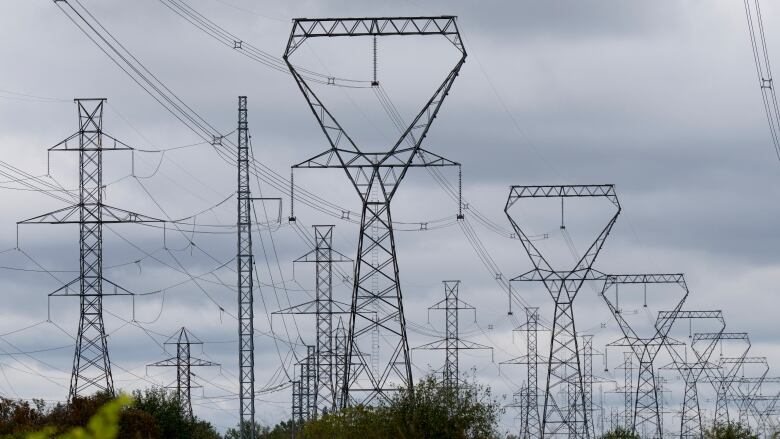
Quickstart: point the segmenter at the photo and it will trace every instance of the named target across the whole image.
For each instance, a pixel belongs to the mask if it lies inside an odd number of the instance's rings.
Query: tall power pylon
[[[296,363],[298,379],[293,381],[292,392],[292,409],[293,439],[296,435],[300,426],[317,415],[317,409],[315,401],[315,397],[317,389],[316,370],[316,347],[310,345],[305,347],[307,348],[307,355],[303,359]]]
[[[653,438],[663,437],[661,414],[659,406],[658,389],[655,376],[654,361],[661,349],[665,346],[669,332],[689,293],[683,274],[674,274],[637,274],[607,275],[600,294],[610,309],[624,337],[616,342],[610,343],[611,346],[625,346],[630,348],[638,361],[638,373],[633,413],[632,432],[646,432]],[[619,307],[619,285],[641,285],[646,289],[647,285],[665,284],[679,287],[679,293],[675,292],[672,301],[675,305],[665,318],[657,323],[649,330],[642,334],[627,320],[623,309]],[[611,299],[609,292],[614,289],[615,299]]]
[[[238,135],[237,158],[238,185],[237,190],[237,276],[239,355],[239,385],[240,423],[239,428],[241,439],[254,439],[256,435],[255,427],[254,344],[253,276],[254,262],[252,244],[252,201],[250,189],[249,170],[250,154],[247,103],[247,96],[238,96]]]
[[[466,52],[461,40],[454,16],[431,17],[295,19],[284,57],[285,61],[328,141],[330,149],[292,167],[312,169],[342,168],[362,200],[362,209],[348,334],[349,338],[342,405],[352,402],[369,404],[378,398],[387,398],[387,393],[403,388],[412,389],[412,375],[390,204],[403,178],[411,167],[454,166],[460,165],[420,148],[466,57]],[[309,38],[362,37],[407,36],[442,36],[452,43],[460,56],[444,80],[394,144],[382,152],[372,152],[359,148],[316,94],[305,78],[292,63],[291,56]],[[374,359],[378,373],[374,373],[365,353],[374,333],[379,330],[390,354],[379,362]]]
[[[703,333],[695,333],[691,342],[692,349],[697,357],[706,351],[700,347],[697,349],[697,344],[704,342],[707,344],[715,342],[721,345],[725,341],[734,341],[743,345],[737,352],[737,357],[720,357],[717,363],[717,367],[704,369],[707,375],[716,392],[715,422],[730,422],[728,402],[732,390],[732,385],[740,370],[741,363],[741,359],[745,359],[751,347],[751,343],[748,334],[743,332],[705,332]],[[724,358],[739,359],[740,361],[732,361],[722,364]]]
[[[555,309],[552,327],[551,343],[547,365],[547,377],[542,425],[542,437],[567,437],[574,438],[589,437],[587,426],[589,414],[585,406],[581,357],[575,323],[573,308],[574,300],[584,281],[601,279],[601,274],[592,267],[621,210],[613,185],[557,185],[553,186],[512,186],[505,207],[505,212],[534,267],[534,269],[511,280],[516,281],[542,282],[555,302]],[[571,197],[583,197],[604,198],[615,208],[614,213],[582,257],[577,262],[574,268],[563,270],[551,266],[509,211],[521,200],[544,198],[559,198],[563,200]],[[558,395],[559,391],[565,393],[563,398]]]
[[[337,408],[343,406],[343,393],[338,390],[343,388],[345,378],[348,366],[346,362],[348,349],[347,351],[348,336],[347,331],[343,323],[343,320],[340,316],[333,335],[334,340],[333,344],[334,348],[334,381],[337,388],[336,396],[335,394]]]
[[[338,363],[343,361],[334,350],[336,343],[333,316],[337,314],[345,314],[349,312],[349,305],[333,300],[333,263],[352,263],[351,259],[332,248],[333,225],[314,225],[314,249],[293,262],[315,263],[315,299],[274,313],[283,314],[314,315],[316,331],[315,380],[316,386],[313,396],[313,405],[316,409],[316,415],[336,410],[338,406],[338,393],[341,388],[338,373]]]
[[[129,291],[106,279],[103,274],[103,224],[163,222],[157,219],[103,204],[103,151],[133,150],[130,146],[103,132],[103,106],[106,99],[76,99],[79,123],[78,131],[53,147],[49,148],[49,152],[74,151],[79,153],[79,200],[77,204],[23,221],[18,224],[79,224],[80,252],[80,262],[79,277],[53,292],[50,296],[75,296],[80,298],[80,316],[69,393],[69,399],[99,391],[115,393],[103,316],[103,300],[104,296],[133,295]],[[78,284],[78,292],[71,292],[73,284]],[[69,144],[76,138],[77,145]],[[109,287],[104,292],[104,285]]]
[[[192,357],[190,348],[194,345],[202,345],[203,343],[183,327],[179,331],[168,339],[164,345],[176,345],[176,356],[147,365],[153,367],[176,367],[177,376],[175,386],[170,386],[176,389],[178,399],[185,412],[191,419],[193,415],[191,399],[192,381],[192,367],[200,367],[219,366],[219,364],[209,361]]]
[[[712,368],[710,358],[717,345],[718,337],[713,337],[703,349],[696,351],[692,342],[691,347],[694,351],[694,358],[689,359],[686,353],[681,354],[675,347],[677,343],[667,343],[666,345],[675,367],[683,379],[685,386],[681,414],[680,437],[688,439],[701,438],[703,431],[701,412],[698,395],[698,384],[705,371]],[[667,311],[660,311],[658,315],[656,326],[661,327],[666,325],[665,320],[681,321],[688,320],[692,326],[692,321],[715,320],[719,325],[717,335],[725,330],[726,324],[722,312],[718,310],[706,311],[694,311],[684,310],[679,312]]]
[[[460,280],[447,280],[443,282],[445,293],[445,298],[430,307],[429,310],[445,310],[446,321],[445,338],[419,346],[414,349],[431,350],[445,350],[446,354],[442,373],[444,385],[452,389],[458,389],[460,384],[459,365],[459,350],[490,349],[492,353],[492,347],[487,346],[462,339],[459,332],[459,317],[460,311],[469,310],[476,312],[473,306],[459,299]]]
[[[593,360],[593,335],[581,335],[583,346],[582,350],[583,364],[583,387],[585,410],[587,414],[588,422],[582,426],[588,431],[582,433],[588,437],[595,437],[593,414],[593,384],[594,380],[592,358]]]
[[[519,403],[522,410],[520,434],[521,439],[532,439],[541,437],[541,420],[539,412],[539,400],[538,371],[541,358],[538,352],[538,333],[541,329],[539,325],[539,307],[525,307],[526,322],[513,330],[526,333],[526,354],[503,362],[500,364],[517,364],[526,366],[526,386]]]

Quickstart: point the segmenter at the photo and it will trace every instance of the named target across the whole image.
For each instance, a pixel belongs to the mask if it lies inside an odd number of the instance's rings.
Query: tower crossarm
[[[82,219],[79,212],[85,207],[79,204],[63,208],[38,216],[18,222],[18,224],[77,224],[86,223],[96,224],[100,223],[105,224],[132,223],[158,223],[165,222],[165,220],[159,219],[103,204],[91,206],[100,210],[99,215],[95,215],[87,216]]]
[[[442,35],[452,42],[457,48],[465,54],[456,22],[456,16],[443,16],[433,17],[417,16],[415,17],[376,17],[354,18],[321,18],[317,19],[299,18],[293,19],[293,29],[285,53],[285,58],[291,55],[306,39],[316,37],[336,37],[414,35]]]
[[[665,339],[669,332],[689,293],[683,274],[677,273],[664,273],[660,274],[623,274],[617,275],[611,274],[606,276],[603,287],[600,293],[627,339],[640,342],[646,345],[651,342]],[[681,287],[682,293],[673,311],[665,311],[664,319],[658,318],[655,327],[655,332],[650,338],[643,338],[638,335],[625,318],[618,307],[617,299],[613,300],[608,297],[607,292],[612,286],[616,288],[622,284],[673,284]]]

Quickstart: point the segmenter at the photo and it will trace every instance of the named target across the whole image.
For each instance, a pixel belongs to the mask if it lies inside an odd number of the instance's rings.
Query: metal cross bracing
[[[353,402],[369,404],[388,397],[387,393],[403,388],[413,389],[412,374],[390,206],[392,198],[410,167],[456,166],[460,165],[423,149],[421,145],[467,56],[454,16],[434,17],[329,18],[321,19],[296,19],[283,58],[329,143],[328,150],[292,167],[312,169],[342,168],[362,201],[362,209],[348,334],[347,357],[342,406]],[[292,55],[307,39],[323,37],[363,37],[405,36],[442,36],[452,43],[460,56],[441,84],[394,144],[379,153],[359,148],[320,99],[305,78],[291,62]],[[365,353],[375,331],[381,331],[381,339],[387,346],[389,354],[377,366],[378,373],[374,373]],[[372,284],[376,280],[376,292]]]
[[[342,407],[343,403],[342,399],[343,393],[339,391],[342,387],[346,376],[347,365],[346,361],[348,352],[347,348],[348,338],[347,331],[343,323],[343,320],[340,316],[333,335],[334,340],[333,344],[334,348],[334,383],[336,387],[336,392],[335,396],[337,408]]]
[[[292,398],[291,423],[292,437],[295,438],[298,431],[299,426],[303,425],[304,421],[303,414],[303,403],[301,389],[301,380],[292,380]]]
[[[316,347],[309,345],[307,348],[307,355],[300,361],[297,364],[299,370],[298,374],[300,406],[300,417],[298,420],[298,425],[316,417],[317,413],[315,402],[315,396],[317,387],[316,376]]]
[[[670,354],[675,368],[680,374],[684,382],[684,390],[683,403],[681,411],[680,438],[701,438],[704,431],[698,394],[698,384],[705,370],[713,367],[710,362],[710,358],[716,347],[719,337],[712,337],[704,347],[694,354],[694,358],[688,359],[687,351],[681,354],[677,348],[677,344],[667,343],[666,347]],[[713,334],[722,334],[726,326],[722,310],[698,311],[680,310],[682,311],[660,311],[657,318],[656,327],[664,327],[667,320],[671,320],[673,326],[676,321],[688,320],[689,324],[689,331],[692,331],[692,321],[715,320],[719,325]]]
[[[164,345],[176,345],[176,356],[147,365],[153,367],[176,367],[177,376],[175,386],[169,386],[176,389],[176,394],[184,412],[189,418],[193,417],[191,397],[191,390],[198,385],[193,386],[192,381],[192,368],[196,367],[219,366],[219,364],[209,361],[192,357],[190,348],[194,345],[202,345],[203,343],[183,327],[179,331],[167,340]]]
[[[539,307],[526,307],[526,322],[513,330],[526,332],[526,354],[500,363],[501,364],[518,364],[526,366],[526,389],[523,395],[522,404],[522,413],[519,438],[526,439],[541,437],[541,421],[539,413],[539,403],[538,368],[541,358],[538,352],[538,333],[541,329],[539,325]]]
[[[595,437],[593,414],[594,413],[593,404],[593,385],[594,381],[592,360],[593,356],[593,335],[581,335],[582,345],[583,379],[583,390],[585,410],[587,414],[587,424],[583,424],[583,428],[588,429],[584,433],[589,437]]]
[[[623,361],[615,369],[623,371],[623,384],[619,386],[615,380],[615,390],[608,392],[621,395],[623,399],[623,408],[613,407],[613,418],[610,429],[613,430],[619,426],[630,431],[632,422],[633,405],[634,395],[633,389],[634,385],[633,374],[635,367],[633,363],[634,357],[633,351],[623,351]],[[605,372],[608,372],[608,364],[605,357]]]
[[[292,403],[291,424],[292,436],[294,439],[304,423],[316,416],[316,407],[314,404],[314,392],[316,392],[316,355],[315,346],[306,346],[307,350],[307,355],[295,364],[295,370],[294,375],[297,375],[297,379],[292,381]]]
[[[335,337],[333,316],[337,314],[345,314],[349,312],[349,306],[333,299],[333,263],[352,263],[351,259],[332,248],[333,225],[314,225],[314,248],[293,262],[298,263],[315,263],[315,296],[313,300],[273,313],[276,314],[315,315],[315,366],[315,387],[313,404],[317,415],[336,410],[338,406],[338,396],[343,375],[338,376],[337,372],[344,358],[340,358],[334,348],[337,343]]]
[[[728,401],[733,382],[740,370],[740,361],[722,363],[724,358],[744,359],[751,348],[749,334],[742,332],[705,332],[703,333],[694,333],[691,342],[692,349],[697,358],[707,351],[696,347],[702,343],[708,346],[715,341],[722,349],[723,341],[732,341],[737,342],[743,346],[735,352],[738,356],[732,357],[723,357],[722,352],[718,362],[711,367],[705,369],[706,376],[716,392],[716,399],[714,423],[728,423],[730,419]]]
[[[78,112],[79,130],[48,150],[49,152],[74,151],[79,153],[79,199],[77,204],[19,222],[18,224],[79,224],[79,277],[48,295],[52,297],[65,296],[80,298],[80,315],[68,399],[100,392],[115,393],[103,315],[103,300],[104,296],[133,295],[129,291],[106,279],[103,274],[103,224],[163,222],[157,219],[103,204],[104,185],[103,180],[103,151],[133,150],[130,146],[105,133],[103,129],[103,111],[106,98],[92,99],[75,99]],[[71,291],[75,283],[79,286],[77,292]],[[69,144],[75,140],[76,145]]]
[[[734,399],[737,405],[740,423],[746,426],[750,426],[750,416],[758,420],[759,414],[753,402],[759,390],[769,371],[769,365],[766,357],[742,357],[740,358],[721,358],[720,362],[722,365],[733,364],[739,364],[741,376],[734,379],[730,387],[732,391]],[[752,380],[746,378],[745,374],[750,372]],[[746,371],[748,365],[752,365],[749,372]]]
[[[592,268],[596,258],[619,215],[621,210],[613,185],[564,185],[560,186],[512,186],[505,208],[505,212],[534,267],[531,271],[516,277],[511,281],[525,281],[542,282],[555,303],[550,349],[547,361],[547,374],[542,421],[542,437],[590,437],[587,427],[589,414],[585,405],[581,359],[574,319],[573,304],[575,297],[585,281],[601,279],[603,275]],[[509,211],[518,201],[536,198],[558,198],[563,199],[572,197],[606,198],[615,210],[608,222],[573,268],[564,270],[552,267]],[[563,400],[557,394],[562,390],[566,396]]]
[[[428,308],[429,312],[433,310],[445,310],[446,326],[444,338],[419,346],[414,349],[433,350],[445,350],[445,362],[442,370],[443,384],[449,388],[457,391],[460,385],[459,364],[459,350],[467,350],[488,349],[492,352],[494,348],[462,339],[459,332],[459,311],[470,310],[474,311],[476,321],[476,309],[471,305],[459,299],[460,280],[443,280],[445,298]]]
[[[237,188],[237,274],[239,355],[239,381],[240,429],[241,439],[254,439],[257,434],[255,430],[254,345],[253,273],[254,264],[251,229],[251,197],[249,175],[249,166],[250,154],[247,103],[247,96],[238,96],[238,107]]]
[[[638,372],[632,416],[631,432],[646,432],[653,438],[663,437],[662,423],[658,397],[658,388],[655,376],[654,361],[661,349],[666,344],[669,332],[689,293],[688,288],[683,275],[678,273],[666,274],[635,274],[607,275],[600,294],[611,311],[624,337],[609,346],[625,346],[630,348],[638,362]],[[619,286],[626,285],[641,285],[646,289],[648,285],[664,284],[679,287],[679,293],[675,293],[672,299],[675,306],[664,319],[658,319],[652,329],[641,335],[626,318],[619,305]],[[610,289],[614,289],[614,299],[609,297]],[[651,298],[658,294],[651,291]],[[679,299],[673,298],[679,294]]]
[[[757,376],[743,376],[736,379],[734,383],[735,387],[742,389],[736,402],[741,402],[746,406],[745,411],[749,411],[753,417],[754,423],[748,424],[756,431],[765,431],[770,426],[766,423],[772,419],[769,414],[775,407],[777,403],[777,398],[780,393],[776,395],[765,395],[763,386],[767,384],[776,384],[780,383],[780,377],[769,377],[764,373]],[[747,422],[746,419],[740,422]]]
[[[634,354],[630,351],[624,351],[623,356],[624,360],[622,364],[618,369],[623,369],[624,375],[624,383],[622,388],[618,389],[619,392],[623,394],[624,400],[622,416],[622,426],[626,429],[631,429],[633,408],[633,373],[634,367],[633,362]]]

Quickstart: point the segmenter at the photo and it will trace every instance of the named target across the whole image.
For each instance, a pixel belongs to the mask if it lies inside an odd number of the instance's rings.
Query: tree
[[[222,439],[210,424],[194,417],[190,417],[174,393],[160,388],[133,392],[133,397],[125,396],[116,399],[105,392],[86,397],[76,397],[68,404],[60,403],[48,408],[41,400],[28,401],[4,399],[0,398],[0,437],[7,439],[20,439],[30,437],[40,438],[75,439],[107,438],[113,439]],[[109,430],[95,430],[99,425]]]
[[[272,428],[255,423],[255,427],[256,437],[259,439],[288,439],[291,437],[292,429],[292,421],[283,421]],[[240,439],[241,436],[237,428],[229,428],[223,437],[225,439]],[[249,423],[242,424],[243,431],[248,433],[250,424]]]
[[[394,394],[386,404],[374,407],[356,406],[324,415],[318,419],[307,422],[301,428],[299,437],[306,439],[313,439],[337,437],[346,439],[429,438],[483,439],[498,438],[496,429],[498,418],[502,412],[499,403],[493,399],[489,388],[464,383],[459,390],[446,386],[429,376],[415,385],[414,392],[402,389]]]
[[[703,436],[707,439],[758,439],[758,435],[753,433],[748,426],[745,426],[740,423],[731,422],[717,423],[712,427],[706,431]]]
[[[640,436],[634,432],[630,430],[626,429],[622,427],[617,427],[614,431],[608,432],[601,436],[601,439],[640,439]]]

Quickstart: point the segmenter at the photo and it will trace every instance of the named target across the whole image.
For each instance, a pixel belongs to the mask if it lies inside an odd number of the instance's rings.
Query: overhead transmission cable
[[[66,16],[107,56],[140,87],[178,120],[204,141],[211,143],[221,160],[232,167],[236,145],[224,134],[215,128],[183,101],[169,88],[163,83],[114,37],[79,0],[59,0],[54,2]],[[291,185],[291,181],[283,177],[264,163],[252,161],[250,171],[253,175],[288,197],[294,191],[295,199],[316,210],[338,219],[350,218],[349,210],[329,202],[303,188]],[[431,223],[434,221],[416,221],[410,224]],[[399,230],[420,230],[407,227],[399,227]]]
[[[227,47],[265,66],[291,76],[285,61],[281,58],[258,48],[220,26],[190,6],[184,0],[159,0],[162,4],[194,26]],[[352,88],[366,88],[370,87],[371,80],[357,80],[332,76],[301,67],[295,66],[306,80],[321,84]]]
[[[771,66],[767,46],[762,15],[759,0],[752,0],[754,8],[750,6],[751,0],[744,0],[744,6],[752,51],[755,63],[756,72],[759,82],[764,109],[771,137],[777,158],[780,160],[780,111],[773,81]]]

